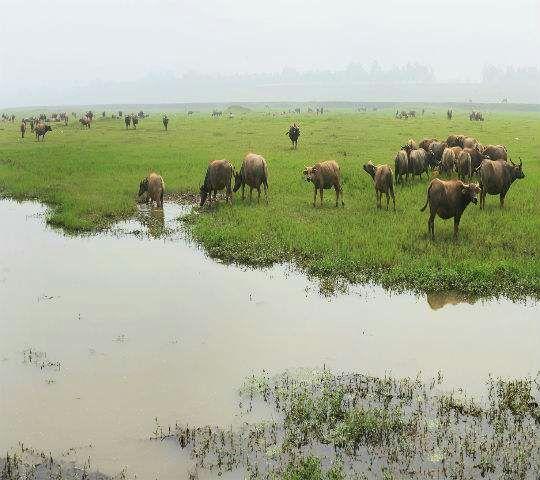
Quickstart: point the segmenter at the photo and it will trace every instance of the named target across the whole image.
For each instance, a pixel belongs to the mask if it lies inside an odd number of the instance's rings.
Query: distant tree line
[[[540,69],[536,67],[517,67],[509,66],[504,68],[491,65],[485,65],[482,71],[482,83],[489,83],[503,84],[514,83],[536,83],[540,84]]]

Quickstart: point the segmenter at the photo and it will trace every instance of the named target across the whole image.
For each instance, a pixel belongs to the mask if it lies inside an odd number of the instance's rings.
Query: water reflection
[[[445,292],[439,293],[437,292],[427,293],[426,299],[428,304],[432,310],[438,310],[448,305],[458,305],[464,303],[470,305],[474,305],[479,299],[476,297],[455,292]]]

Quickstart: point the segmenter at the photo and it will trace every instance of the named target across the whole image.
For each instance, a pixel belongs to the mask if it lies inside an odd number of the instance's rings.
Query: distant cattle
[[[504,199],[510,187],[515,180],[525,178],[522,167],[522,160],[518,166],[510,160],[510,163],[502,160],[483,160],[478,170],[480,181],[481,192],[480,201],[480,207],[485,209],[485,198],[487,194],[500,196],[500,207],[504,208]]]
[[[37,141],[41,140],[39,139],[41,138],[43,142],[45,134],[49,131],[52,131],[52,128],[50,126],[43,123],[38,123],[34,128],[34,132],[36,136]]]
[[[212,202],[212,192],[214,202],[218,191],[226,189],[226,199],[232,203],[232,193],[231,182],[233,175],[233,166],[226,160],[214,160],[208,166],[203,184],[200,188],[201,199],[200,204],[202,207],[205,203],[207,198]]]
[[[386,208],[388,211],[390,197],[392,198],[394,211],[395,211],[395,198],[393,184],[393,174],[391,168],[387,165],[379,165],[375,166],[372,162],[369,162],[362,167],[373,179],[376,197],[377,208],[382,208],[382,194],[386,194]]]
[[[457,238],[460,220],[465,209],[471,202],[477,204],[477,197],[480,192],[480,187],[476,184],[466,184],[459,180],[450,180],[446,181],[436,178],[431,181],[428,188],[426,203],[421,209],[423,212],[429,204],[430,210],[430,215],[428,221],[428,234],[434,240],[434,220],[437,215],[443,219],[454,218],[454,238]]]
[[[130,127],[131,123],[131,117],[130,115],[126,115],[124,119],[126,128],[127,130]]]
[[[139,201],[144,200],[151,203],[155,202],[158,208],[163,208],[164,184],[162,177],[156,173],[150,173],[147,178],[143,179],[140,183],[138,197],[139,195]]]
[[[82,127],[85,128],[90,129],[91,125],[91,119],[85,116],[78,120],[80,122]]]
[[[22,121],[20,125],[21,138],[24,138],[26,130],[26,122]]]
[[[484,118],[482,113],[477,111],[473,111],[469,116],[470,120],[473,121],[484,121]]]
[[[135,115],[131,115],[131,120],[133,128],[136,129],[139,121],[139,117]]]
[[[300,135],[300,130],[299,126],[295,123],[294,124],[290,126],[289,130],[286,133],[289,137],[292,143],[293,148],[296,149],[298,144],[298,140]]]
[[[242,187],[242,201],[245,197],[245,186],[247,185],[250,189],[249,199],[251,203],[253,189],[256,189],[258,193],[258,203],[260,200],[261,184],[264,188],[266,202],[268,202],[268,172],[266,160],[260,155],[252,153],[248,153],[245,157],[239,172],[235,175],[234,188],[234,192],[237,192]]]
[[[336,208],[339,203],[339,198],[341,195],[341,204],[344,205],[343,197],[343,193],[341,185],[341,179],[340,168],[337,162],[333,161],[326,161],[318,163],[311,167],[306,167],[303,172],[304,177],[306,181],[313,183],[314,187],[314,193],[313,206],[316,206],[317,191],[320,193],[320,204],[323,205],[323,190],[334,187],[336,195]]]
[[[448,109],[450,110],[447,110],[447,118],[448,120],[452,120],[453,114],[453,113],[452,109]]]
[[[164,115],[162,120],[165,131],[169,130],[168,129],[169,117],[168,119],[167,115]]]

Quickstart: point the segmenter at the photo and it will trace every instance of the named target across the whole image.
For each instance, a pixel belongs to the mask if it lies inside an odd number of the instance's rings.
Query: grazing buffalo
[[[427,174],[428,170],[428,165],[426,159],[426,153],[422,148],[411,150],[409,154],[408,164],[408,168],[409,172],[412,176],[419,175],[422,179],[422,172]]]
[[[443,152],[442,158],[438,166],[441,174],[450,175],[454,169],[455,163],[455,156],[454,151],[450,148],[445,148]]]
[[[167,115],[164,115],[163,118],[162,122],[163,122],[164,129],[167,131],[168,129],[169,117],[168,119]]]
[[[516,165],[510,159],[510,163],[500,160],[483,160],[478,170],[480,181],[481,192],[480,199],[480,208],[485,208],[485,198],[487,194],[500,196],[500,207],[503,208],[505,197],[510,187],[515,180],[525,178],[522,168],[522,162],[520,158],[520,164]]]
[[[464,148],[463,151],[468,153],[471,158],[471,174],[475,172],[481,164],[482,160],[486,158],[482,153],[482,147],[478,144],[473,148]]]
[[[242,164],[239,173],[235,174],[234,192],[237,192],[242,187],[242,201],[245,197],[245,186],[251,187],[249,197],[251,203],[253,189],[256,189],[258,193],[258,202],[260,201],[261,185],[263,185],[265,194],[266,201],[268,204],[268,196],[267,192],[268,188],[268,173],[266,160],[260,155],[252,153],[248,153],[245,157]]]
[[[433,138],[425,138],[427,139],[423,139],[419,144],[419,148],[420,148],[424,149],[426,153],[429,153],[430,152],[430,148],[429,148],[432,143],[437,141],[437,139]]]
[[[133,128],[136,129],[139,121],[139,117],[133,114],[131,120]]]
[[[294,123],[285,134],[288,135],[292,143],[293,148],[296,149],[298,144],[298,140],[300,135],[300,130],[299,126],[295,123]]]
[[[318,163],[311,167],[306,167],[303,172],[304,177],[306,181],[313,183],[314,187],[314,196],[313,205],[315,208],[316,202],[317,192],[320,191],[320,204],[323,205],[323,190],[334,187],[336,195],[336,208],[338,205],[340,195],[341,197],[341,204],[344,205],[343,197],[343,193],[341,185],[341,180],[340,167],[336,161],[326,161]]]
[[[463,148],[465,137],[464,135],[451,135],[447,138],[446,143],[447,147],[453,147],[458,146]]]
[[[79,121],[84,129],[85,126],[87,129],[90,129],[91,125],[91,120],[89,117],[86,116],[79,119]]]
[[[376,200],[377,208],[382,208],[382,194],[386,194],[386,208],[388,211],[390,195],[392,197],[393,205],[395,212],[395,198],[393,184],[393,173],[390,167],[387,164],[375,166],[372,162],[363,165],[363,169],[371,176],[374,182],[374,186],[376,195]]]
[[[507,160],[507,148],[503,145],[488,145],[484,147],[482,154],[492,160]]]
[[[433,169],[441,162],[444,149],[446,148],[446,144],[443,142],[435,141],[430,144],[429,148],[429,152],[427,158],[427,162],[429,166]]]
[[[213,200],[216,201],[217,192],[220,190],[226,189],[226,199],[232,203],[232,193],[231,182],[233,175],[233,166],[226,160],[214,160],[209,165],[207,169],[203,185],[200,188],[201,200],[199,205],[203,206],[207,198],[212,202],[212,191],[213,193]]]
[[[409,150],[413,150],[418,148],[418,146],[415,140],[413,139],[409,139],[406,144]]]
[[[451,147],[452,152],[453,150],[454,156],[456,162],[463,149],[459,146],[454,146],[456,147]]]
[[[124,119],[126,128],[127,130],[130,127],[131,123],[131,117],[130,115],[126,115]]]
[[[138,197],[139,195],[139,201],[144,200],[150,203],[156,202],[158,208],[163,208],[164,183],[162,177],[156,173],[150,173],[147,178],[143,179],[140,183]]]
[[[48,125],[42,123],[38,123],[34,128],[34,132],[36,136],[37,141],[39,141],[41,136],[42,141],[44,141],[44,137],[45,135],[48,131],[52,131],[52,128]]]
[[[452,120],[453,113],[452,109],[448,109],[450,110],[447,110],[447,118],[448,120]]]
[[[409,180],[408,179],[409,168],[408,165],[408,156],[405,150],[401,149],[396,155],[395,160],[395,168],[396,182],[403,184],[403,175],[405,175],[405,181]]]
[[[21,138],[24,138],[26,130],[26,123],[27,122],[23,121],[20,126]]]
[[[471,156],[469,152],[464,148],[456,159],[456,170],[460,179],[463,180],[466,178],[470,179],[472,175]]]
[[[478,141],[473,137],[466,137],[463,141],[463,148],[474,148],[478,143]]]
[[[459,180],[450,180],[446,181],[436,178],[431,181],[428,188],[426,203],[420,210],[424,211],[429,203],[430,209],[430,216],[428,220],[428,235],[430,234],[432,239],[434,239],[434,220],[436,215],[443,219],[454,218],[454,238],[457,238],[459,225],[462,214],[470,202],[477,204],[477,196],[480,192],[480,187],[476,183],[466,184]]]

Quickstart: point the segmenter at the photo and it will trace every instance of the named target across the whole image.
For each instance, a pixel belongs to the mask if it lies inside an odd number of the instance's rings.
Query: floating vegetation
[[[540,410],[538,404],[540,389],[539,378],[514,380],[488,379],[486,397],[480,401],[468,396],[462,391],[442,391],[442,375],[426,384],[420,377],[399,379],[388,376],[380,378],[357,374],[336,374],[323,370],[317,371],[286,372],[273,378],[267,374],[249,377],[239,391],[240,425],[231,427],[177,425],[165,429],[157,423],[152,439],[176,440],[180,448],[188,452],[193,462],[188,478],[197,478],[200,471],[205,470],[221,475],[227,472],[241,472],[246,478],[259,479],[314,480],[365,479],[469,479],[492,478],[514,480],[537,480],[540,475]],[[247,422],[261,406],[269,407],[273,415],[264,420]]]
[[[121,473],[114,477],[109,477],[91,468],[91,462],[89,457],[82,467],[77,466],[72,463],[54,459],[50,453],[39,452],[31,448],[26,447],[21,444],[19,451],[12,453],[7,453],[5,457],[0,457],[0,479],[3,480],[108,480],[121,480],[125,479],[125,474]]]

